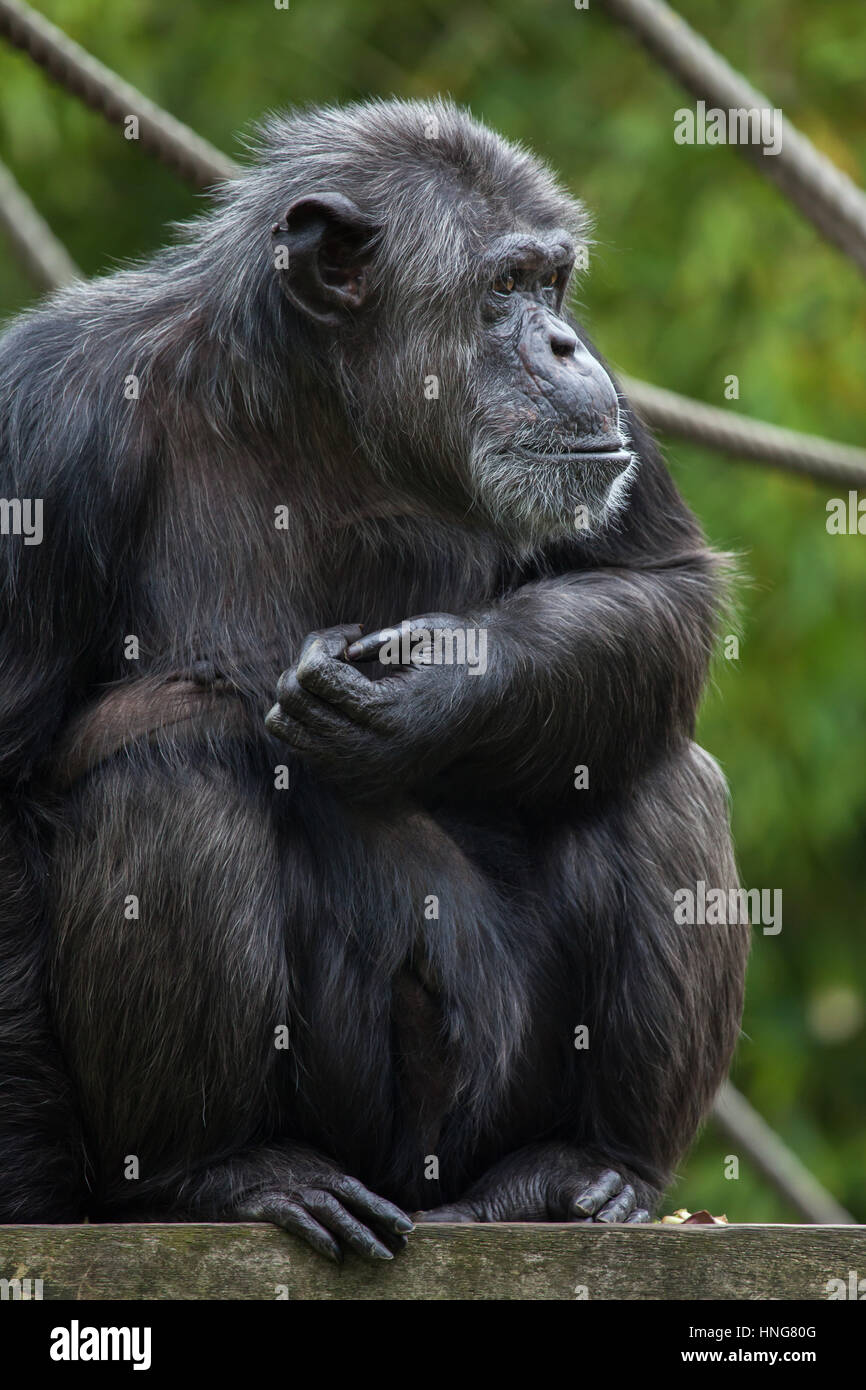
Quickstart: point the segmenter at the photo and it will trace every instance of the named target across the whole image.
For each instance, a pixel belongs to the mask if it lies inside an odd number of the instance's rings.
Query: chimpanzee
[[[723,569],[597,352],[565,307],[575,261],[586,261],[588,217],[538,160],[445,102],[379,101],[268,118],[252,163],[177,240],[144,264],[68,288],[17,321],[0,342],[0,447],[4,512],[0,693],[2,992],[0,996],[0,1220],[201,1219],[272,1220],[335,1260],[345,1248],[387,1259],[405,1243],[409,1210],[425,1220],[647,1220],[725,1075],[738,1034],[748,930],[676,924],[673,893],[691,883],[736,886],[724,778],[692,738],[724,587]]]

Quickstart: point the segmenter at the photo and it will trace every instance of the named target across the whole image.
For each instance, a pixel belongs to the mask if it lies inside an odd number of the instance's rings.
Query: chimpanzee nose
[[[574,356],[577,350],[578,340],[577,336],[566,323],[558,323],[555,328],[551,329],[549,338],[551,350],[556,357],[563,358],[569,358]]]

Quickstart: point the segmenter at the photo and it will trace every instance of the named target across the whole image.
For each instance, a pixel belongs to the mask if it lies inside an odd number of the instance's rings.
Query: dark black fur
[[[529,232],[567,261],[586,219],[540,164],[446,105],[384,103],[271,120],[255,167],[221,191],[216,209],[147,265],[67,290],[13,326],[0,344],[0,486],[5,497],[45,498],[45,539],[38,547],[4,536],[0,684],[2,990],[0,1001],[0,1220],[62,1220],[121,1213],[272,1217],[334,1254],[325,1226],[371,1254],[399,1244],[400,1216],[342,1177],[346,1172],[399,1205],[490,1219],[631,1215],[653,1207],[722,1081],[739,1032],[746,929],[674,926],[673,891],[696,882],[734,885],[723,777],[691,740],[718,604],[717,564],[646,434],[621,398],[619,416],[592,348],[569,341],[556,289],[489,287]],[[245,724],[230,731],[205,717],[133,739],[61,794],[51,788],[53,755],[66,726],[106,684],[189,673],[202,660],[238,695]],[[446,613],[488,631],[488,674],[432,666],[373,681],[344,654],[355,623],[369,631],[415,616]],[[637,464],[608,489],[625,465],[561,460],[574,441],[633,450]],[[589,765],[590,789],[573,789],[574,765]],[[586,502],[590,527],[575,532],[572,508]],[[140,660],[124,659],[125,635],[139,636]],[[289,765],[290,790],[274,789],[275,766]],[[138,1181],[123,1176],[126,1155],[139,1157]],[[590,1049],[574,1049],[579,1024],[589,1025]],[[423,395],[429,374],[440,377],[439,400]],[[292,1045],[275,1049],[274,1030],[285,1023]],[[127,894],[140,900],[139,920],[125,918]],[[128,375],[139,377],[139,400],[124,397]]]

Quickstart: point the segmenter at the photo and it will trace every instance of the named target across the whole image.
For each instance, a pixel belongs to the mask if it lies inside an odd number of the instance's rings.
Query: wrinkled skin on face
[[[608,374],[563,314],[563,300],[574,263],[573,245],[564,232],[519,241],[507,237],[495,253],[505,264],[493,277],[482,298],[483,346],[479,370],[498,445],[475,461],[478,491],[534,538],[573,533],[576,507],[584,508],[583,525],[590,530],[602,525],[625,492],[622,485],[632,466],[632,457],[620,422],[617,392]]]

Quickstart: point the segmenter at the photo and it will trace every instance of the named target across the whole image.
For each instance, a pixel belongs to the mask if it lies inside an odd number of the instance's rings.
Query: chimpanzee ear
[[[378,230],[350,199],[339,193],[325,193],[298,199],[288,209],[282,222],[273,226],[274,261],[285,292],[298,309],[322,323],[337,324],[343,320],[346,313],[360,308],[367,298],[367,274]]]

